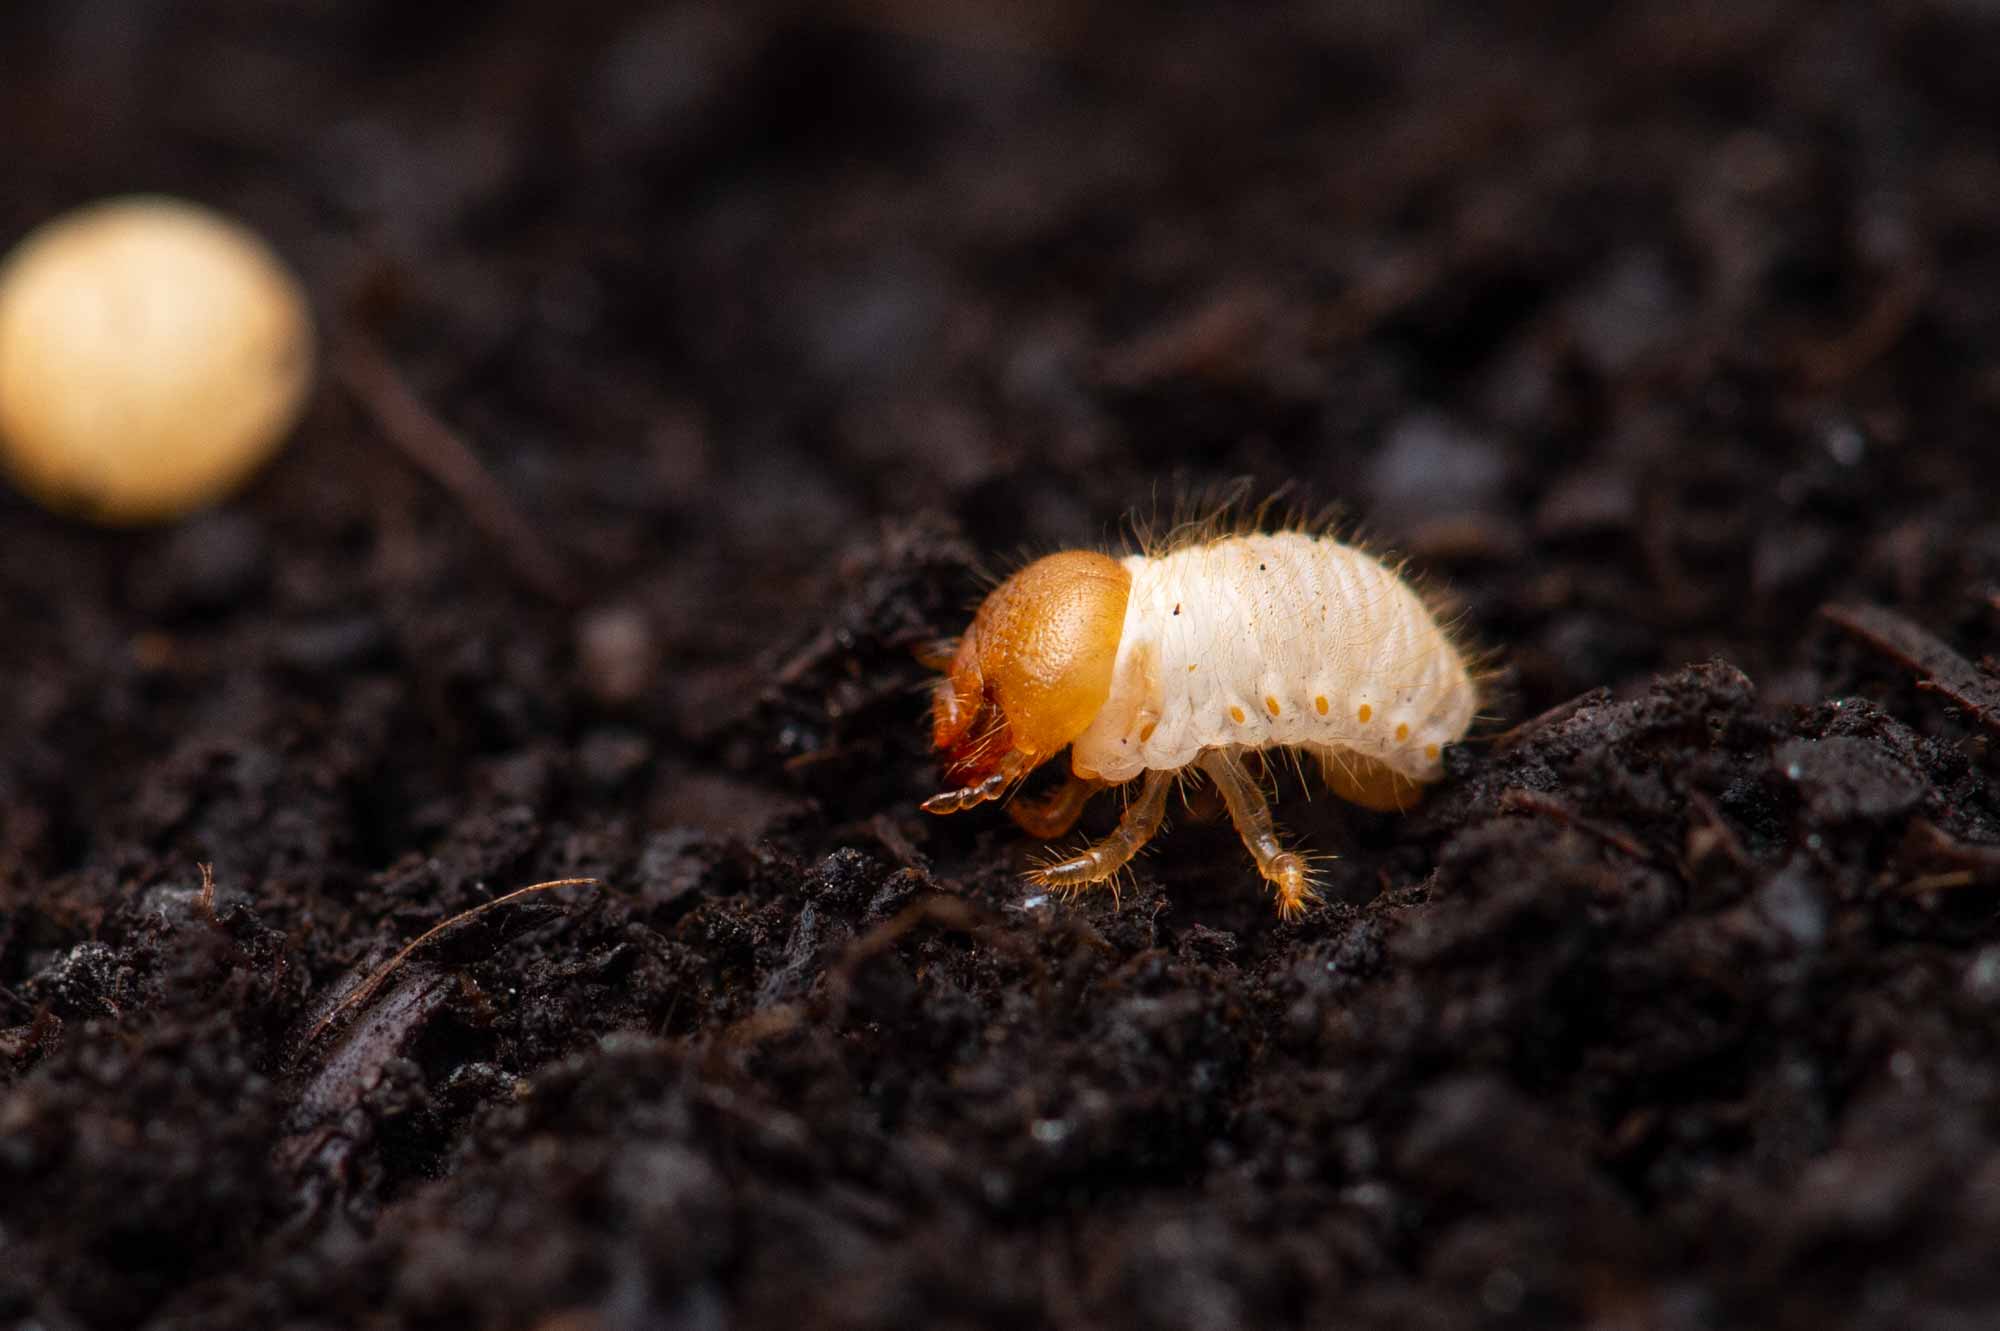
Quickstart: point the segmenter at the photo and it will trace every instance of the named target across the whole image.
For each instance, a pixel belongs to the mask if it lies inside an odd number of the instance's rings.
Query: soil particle
[[[0,244],[65,206],[140,187],[189,194],[252,223],[309,276],[338,364],[286,454],[230,505],[162,532],[92,531],[0,498],[0,1324],[71,1328],[774,1326],[1944,1328],[2000,1324],[2000,797],[2000,530],[1990,502],[2000,343],[1993,18],[1966,4],[1085,6],[681,4],[91,4],[0,5]],[[1287,832],[1326,853],[1327,901],[1286,924],[1200,788],[1116,892],[1052,898],[1020,880],[1037,848],[995,810],[929,819],[923,653],[962,630],[986,577],[1237,479],[1345,515],[1417,570],[1495,669],[1487,721],[1408,817],[1339,808],[1276,771]],[[513,888],[597,879],[458,919]]]

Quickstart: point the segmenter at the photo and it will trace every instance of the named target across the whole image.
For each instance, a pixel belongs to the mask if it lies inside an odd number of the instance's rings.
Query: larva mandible
[[[1336,795],[1373,810],[1404,811],[1442,774],[1441,747],[1464,737],[1478,707],[1478,688],[1467,661],[1420,596],[1391,568],[1365,551],[1304,529],[1200,536],[1158,555],[1064,551],[1030,562],[991,591],[951,653],[932,695],[933,744],[954,787],[924,802],[929,812],[947,814],[1006,795],[1034,768],[1070,748],[1071,776],[1051,797],[1008,809],[1029,834],[1048,839],[1068,831],[1093,795],[1109,786],[1138,782],[1117,829],[1106,839],[1031,874],[1037,884],[1074,890],[1113,878],[1158,830],[1175,778],[1192,766],[1214,782],[1262,876],[1274,885],[1279,912],[1289,918],[1318,897],[1305,857],[1284,847],[1245,753],[1283,747],[1313,759]]]

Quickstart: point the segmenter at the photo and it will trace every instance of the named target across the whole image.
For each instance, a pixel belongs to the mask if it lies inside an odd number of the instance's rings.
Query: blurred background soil
[[[2000,533],[1994,431],[2000,411],[2000,12],[1974,0],[1284,5],[383,3],[373,0],[19,0],[0,8],[0,242],[67,206],[139,188],[188,195],[248,219],[308,274],[330,350],[317,405],[286,455],[233,503],[167,530],[97,532],[0,498],[0,1321],[39,1328],[871,1326],[1966,1328],[2000,1325],[2000,809],[1989,746],[2000,717]],[[1416,815],[1386,819],[1285,788],[1286,825],[1335,860],[1326,906],[1281,925],[1225,820],[1183,809],[1121,896],[1049,902],[1018,878],[1034,848],[996,810],[930,820],[918,643],[959,628],[987,570],[1035,550],[1118,540],[1121,516],[1233,478],[1332,502],[1433,580],[1502,668],[1489,723]],[[402,389],[477,452],[525,533],[415,466]],[[425,930],[516,887],[591,876],[462,922],[357,986]]]

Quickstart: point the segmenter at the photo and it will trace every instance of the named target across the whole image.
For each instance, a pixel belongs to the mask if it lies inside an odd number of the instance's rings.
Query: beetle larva
[[[1081,853],[1035,871],[1040,884],[1075,889],[1112,878],[1159,829],[1170,785],[1190,766],[1214,781],[1263,877],[1274,885],[1280,912],[1290,917],[1317,896],[1305,858],[1283,845],[1244,754],[1280,747],[1313,758],[1336,795],[1371,809],[1402,811],[1442,774],[1441,747],[1464,737],[1477,709],[1478,690],[1465,659],[1420,596],[1394,570],[1364,551],[1303,530],[1229,535],[1193,543],[1157,556],[1065,551],[1029,563],[990,593],[955,649],[933,695],[933,742],[955,787],[924,802],[931,813],[951,813],[1004,795],[1036,766],[1071,748],[1070,780],[1046,800],[1008,806],[1021,826],[1041,838],[1066,832],[1095,792],[1137,781],[1118,830]]]

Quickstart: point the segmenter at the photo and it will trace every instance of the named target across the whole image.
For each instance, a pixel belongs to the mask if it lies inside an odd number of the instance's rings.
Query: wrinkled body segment
[[[1156,558],[1132,556],[1121,562],[1133,579],[1107,703],[1073,746],[1073,768],[1081,776],[1122,783],[1148,770],[1179,770],[1210,748],[1297,746],[1331,766],[1370,771],[1385,793],[1439,779],[1441,746],[1464,736],[1476,708],[1476,696],[1463,661],[1413,590],[1381,562],[1354,548],[1297,532],[1226,538]],[[1355,801],[1380,808],[1395,801],[1363,798]]]
[[[1190,766],[1211,777],[1287,915],[1316,897],[1303,859],[1282,847],[1244,753],[1286,747],[1314,760],[1336,794],[1372,809],[1404,810],[1442,773],[1442,746],[1464,737],[1477,709],[1477,689],[1464,660],[1416,591],[1375,557],[1331,539],[1296,531],[1225,536],[1150,557],[1068,552],[1034,562],[993,592],[960,642],[934,697],[934,739],[957,788],[925,803],[940,814],[1004,795],[1030,770],[1070,747],[1072,781],[1044,802],[1009,807],[1023,827],[1046,837],[1067,830],[1092,794],[1106,786],[1139,782],[1117,834],[1080,854],[1037,871],[1042,883],[1076,888],[1113,877],[1158,827],[1171,780]]]

